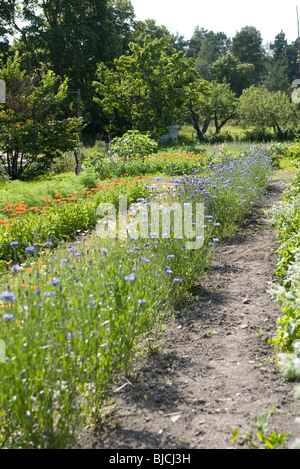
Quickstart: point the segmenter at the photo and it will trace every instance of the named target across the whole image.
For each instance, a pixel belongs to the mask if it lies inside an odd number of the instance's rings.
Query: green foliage
[[[214,79],[220,83],[225,81],[229,84],[231,89],[236,95],[238,98],[242,93],[243,89],[250,87],[254,83],[255,79],[255,68],[254,64],[250,63],[244,63],[240,62],[240,60],[230,53],[220,58],[212,64],[212,75]]]
[[[252,26],[244,26],[240,31],[236,33],[232,40],[231,49],[232,54],[243,63],[253,64],[255,68],[256,83],[258,83],[261,76],[265,69],[264,52],[262,43],[263,43],[262,37],[260,32],[256,28]]]
[[[133,128],[143,132],[151,132],[158,136],[167,133],[170,126],[175,125],[182,121],[182,107],[185,97],[185,87],[194,80],[197,75],[189,61],[182,52],[176,52],[172,45],[172,40],[165,36],[160,39],[151,40],[148,35],[142,46],[136,43],[129,43],[131,55],[124,55],[114,61],[114,68],[110,69],[103,64],[99,64],[97,72],[97,80],[94,84],[97,95],[95,99],[109,122],[108,130],[115,134],[122,134]]]
[[[280,131],[282,127],[286,126],[288,122],[294,122],[296,108],[289,95],[280,91],[276,92],[270,92],[263,86],[258,87],[252,86],[244,91],[238,101],[237,108],[237,118],[239,123],[246,128],[252,126],[264,130],[271,127],[276,131]]]
[[[275,449],[279,447],[285,447],[286,438],[290,437],[288,433],[279,433],[275,430],[272,434],[268,435],[268,418],[263,414],[255,416],[254,421],[257,429],[257,433],[256,435],[259,442],[262,443],[265,449]],[[246,434],[246,440],[247,444],[253,448],[258,449],[260,448],[258,443],[252,441],[249,431]],[[234,429],[232,435],[232,442],[234,445],[239,433],[239,429]]]
[[[6,104],[0,104],[0,151],[6,156],[1,156],[1,160],[6,163],[8,174],[13,179],[32,174],[41,174],[48,170],[54,159],[62,156],[63,152],[72,149],[77,143],[80,123],[79,119],[62,119],[61,110],[66,99],[68,87],[66,80],[59,84],[59,78],[52,72],[36,71],[31,77],[21,70],[18,53],[14,58],[10,58],[0,72],[0,78],[6,82],[7,93],[6,98]]]
[[[109,156],[113,158],[129,159],[133,158],[146,156],[150,154],[155,153],[158,149],[158,143],[147,135],[142,135],[139,131],[135,130],[130,130],[121,137],[113,139],[111,143],[110,148]]]
[[[299,172],[292,184],[286,190],[283,203],[269,212],[273,222],[277,227],[278,239],[280,243],[280,247],[278,251],[279,256],[276,273],[280,279],[279,284],[272,284],[269,290],[270,294],[279,301],[283,314],[277,321],[277,333],[269,342],[280,352],[279,357],[279,367],[285,379],[299,379],[300,375],[300,310],[299,306],[300,298],[300,230]]]

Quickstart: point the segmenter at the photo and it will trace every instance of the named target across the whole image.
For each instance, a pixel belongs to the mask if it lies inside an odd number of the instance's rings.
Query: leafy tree
[[[147,36],[151,38],[151,40],[158,40],[164,38],[169,38],[169,39],[173,37],[165,25],[157,25],[155,19],[147,19],[144,21],[136,21],[133,34],[132,33],[132,38],[131,42],[137,43],[142,47]]]
[[[109,123],[108,129],[114,134],[120,135],[133,128],[144,132],[153,132],[158,136],[164,134],[171,125],[178,124],[182,119],[182,113],[181,109],[185,98],[185,87],[196,78],[196,72],[182,52],[176,52],[172,46],[172,38],[163,37],[159,39],[152,40],[147,36],[142,47],[138,44],[130,43],[131,55],[121,57],[115,60],[114,68],[111,70],[103,64],[98,64],[97,79],[94,84],[98,96],[94,99],[100,106],[101,110],[105,113]]]
[[[273,53],[273,59],[276,61],[281,60],[286,58],[286,57],[285,53],[288,45],[288,43],[286,39],[285,33],[281,30],[282,31],[278,34],[277,34],[275,38],[274,43],[271,43],[270,48]]]
[[[283,31],[281,31],[275,38],[274,42],[270,44],[271,56],[267,57],[266,64],[266,68],[267,70],[265,79],[263,83],[269,91],[288,91],[290,83],[288,77],[288,63],[287,50],[288,44]]]
[[[193,35],[188,43],[187,56],[195,59],[198,57],[201,47],[202,43],[208,32],[208,31],[203,28],[200,28],[199,25],[195,28]]]
[[[230,120],[235,117],[236,113],[236,98],[235,94],[231,89],[229,84],[224,83],[210,82],[210,98],[208,102],[208,109],[214,121],[216,134],[219,134],[223,126]]]
[[[207,80],[212,80],[211,67],[213,63],[223,56],[228,52],[229,44],[230,41],[224,33],[214,33],[213,31],[209,31],[205,36],[201,44],[201,47],[198,56],[196,60],[195,67],[201,77]]]
[[[199,141],[203,141],[204,139],[210,123],[213,120],[215,127],[216,134],[219,134],[223,126],[231,119],[235,117],[236,111],[235,112],[236,98],[234,93],[230,88],[229,84],[223,83],[211,82],[209,83],[201,79],[190,85],[186,100],[185,109],[187,119],[193,126],[197,133],[197,137]]]
[[[240,62],[253,64],[255,66],[256,78],[256,82],[258,83],[261,75],[262,75],[265,69],[265,55],[264,50],[262,44],[262,38],[261,33],[254,27],[250,26],[246,26],[240,30],[242,31],[236,33],[232,40],[231,51],[234,56],[240,60]]]
[[[41,70],[30,76],[20,69],[20,60],[17,53],[13,58],[9,58],[6,65],[1,69],[0,78],[6,82],[6,103],[0,105],[0,152],[4,155],[0,158],[6,166],[7,172],[12,179],[23,177],[31,171],[40,174],[46,171],[51,165],[54,159],[62,157],[62,153],[77,145],[80,121],[72,118],[64,119],[61,115],[61,109],[66,99],[68,87],[67,80],[60,83],[60,79],[51,71],[45,72]]]
[[[244,91],[238,101],[237,108],[237,116],[240,123],[245,129],[249,126],[254,126],[255,128],[266,129],[270,127],[276,131],[281,132],[283,127],[292,122],[296,114],[296,109],[289,95],[280,91],[276,92],[269,91],[263,86],[258,87],[252,86]]]
[[[187,88],[186,90],[184,108],[183,107],[185,121],[192,125],[196,132],[198,141],[201,142],[205,140],[205,135],[208,129],[211,119],[211,114],[207,110],[207,104],[210,96],[209,83],[198,76],[197,79],[193,80]]]
[[[14,49],[19,51],[22,62],[22,68],[28,70],[31,74],[41,63],[45,65],[64,81],[65,77],[69,77],[69,97],[73,104],[71,115],[77,107],[77,90],[81,89],[82,109],[85,117],[88,121],[101,125],[101,121],[96,114],[91,89],[98,62],[112,63],[113,59],[122,53],[122,48],[125,48],[132,17],[132,11],[130,7],[130,2],[119,0],[91,0],[87,2],[82,0],[75,0],[71,2],[67,0],[9,0],[0,0],[0,11],[4,10],[5,16],[2,21],[6,28],[15,40]],[[124,17],[127,13],[131,15],[127,23]],[[9,2],[10,10],[5,6]]]
[[[112,21],[119,40],[121,43],[120,55],[124,54],[125,52],[129,50],[129,43],[132,39],[132,35],[134,30],[135,24],[135,15],[133,6],[130,0],[110,0],[108,1]]]
[[[211,73],[215,80],[221,83],[225,81],[230,84],[230,87],[237,97],[241,95],[243,89],[247,88],[254,84],[255,78],[255,67],[253,64],[243,63],[239,61],[236,57],[231,54],[227,54],[226,56],[220,57],[217,61],[213,63],[211,69]]]

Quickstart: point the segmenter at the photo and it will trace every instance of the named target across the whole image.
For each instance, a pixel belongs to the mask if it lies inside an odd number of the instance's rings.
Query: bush
[[[133,158],[138,156],[142,157],[154,153],[158,150],[158,143],[147,135],[142,134],[135,130],[130,130],[121,137],[113,139],[111,143],[110,152],[111,157],[118,157],[124,159]]]
[[[229,143],[234,141],[234,138],[229,131],[226,131],[226,132],[219,134],[217,134],[209,135],[207,139],[209,144]]]
[[[264,129],[255,129],[250,131],[246,131],[244,136],[241,140],[245,142],[258,143],[265,143],[270,142],[274,139],[274,135],[270,132]]]

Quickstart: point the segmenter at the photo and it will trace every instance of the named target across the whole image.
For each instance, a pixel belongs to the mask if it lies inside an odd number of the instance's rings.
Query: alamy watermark
[[[292,95],[292,99],[293,103],[297,103],[296,104],[300,103],[300,88],[298,88],[298,85],[300,85],[300,79],[295,79],[292,83],[292,88],[297,88],[293,91]]]
[[[6,86],[4,81],[2,80],[0,80],[0,104],[6,103]]]
[[[203,246],[204,240],[204,203],[187,203],[181,204],[176,202],[172,204],[165,202],[159,203],[142,201],[132,204],[128,208],[126,195],[119,196],[119,205],[118,216],[115,206],[109,203],[102,203],[98,206],[96,214],[101,218],[97,225],[96,232],[98,236],[103,239],[110,238],[116,238],[116,234],[119,239],[133,238],[136,239],[163,238],[186,239],[186,249],[192,250],[199,249]]]

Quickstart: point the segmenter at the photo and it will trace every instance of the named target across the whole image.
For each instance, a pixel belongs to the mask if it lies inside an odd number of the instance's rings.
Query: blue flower
[[[175,278],[174,278],[173,282],[176,283],[180,283],[182,280],[183,279]]]
[[[169,255],[168,254],[167,259],[174,259],[175,257],[175,255]]]
[[[8,314],[4,314],[3,317],[5,319],[10,321],[14,321],[15,319],[13,315],[9,313]]]
[[[33,246],[28,246],[30,247],[26,247],[25,251],[28,252],[34,252],[35,251],[35,247]]]
[[[12,241],[11,243],[10,241],[10,246],[14,246],[12,247],[17,246],[18,246],[19,242],[18,244],[18,241]]]
[[[144,257],[141,257],[140,260],[141,261],[145,263],[149,263],[150,261],[150,260]]]
[[[2,299],[14,302],[18,300],[17,299],[13,292],[9,291],[7,291],[3,292],[0,296],[0,299]]]
[[[48,241],[44,243],[44,246],[46,247],[50,247],[54,244],[50,241]]]
[[[19,270],[20,269],[20,265],[19,264],[15,264],[10,267],[11,272],[14,272]]]
[[[55,286],[59,284],[61,281],[60,279],[56,278],[51,281],[49,282],[48,283]]]
[[[129,274],[131,275],[125,276],[125,280],[128,281],[133,282],[135,279],[135,275],[133,274]]]
[[[138,299],[138,304],[140,305],[144,305],[146,302],[146,300],[142,299]]]

